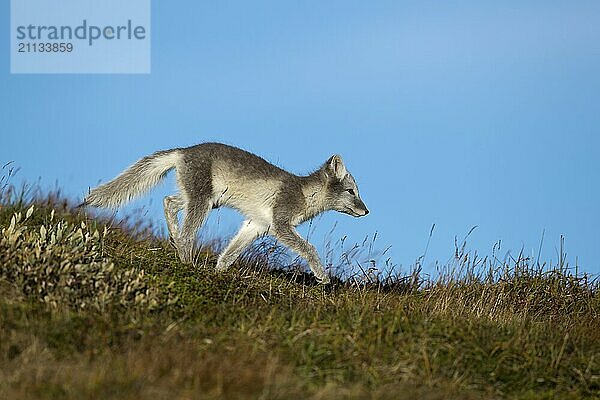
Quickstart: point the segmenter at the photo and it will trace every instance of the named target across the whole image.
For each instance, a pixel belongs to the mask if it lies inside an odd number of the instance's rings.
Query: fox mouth
[[[360,214],[353,210],[348,207],[345,207],[345,211],[342,211],[345,213],[354,217],[360,217],[366,215],[366,213],[362,214]]]

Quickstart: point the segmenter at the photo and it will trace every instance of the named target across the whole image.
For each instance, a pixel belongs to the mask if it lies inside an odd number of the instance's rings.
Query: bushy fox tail
[[[165,176],[169,170],[175,168],[180,156],[180,152],[176,149],[174,150],[160,151],[141,159],[124,171],[114,179],[91,190],[88,195],[80,206],[85,206],[89,205],[93,206],[109,208],[115,208],[122,204],[126,203],[143,194],[159,183]]]

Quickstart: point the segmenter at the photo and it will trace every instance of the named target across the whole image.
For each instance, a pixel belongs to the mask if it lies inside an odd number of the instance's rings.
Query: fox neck
[[[323,170],[318,170],[311,174],[302,178],[302,191],[304,195],[306,205],[302,216],[301,217],[301,222],[308,220],[327,210],[326,191],[327,177]]]

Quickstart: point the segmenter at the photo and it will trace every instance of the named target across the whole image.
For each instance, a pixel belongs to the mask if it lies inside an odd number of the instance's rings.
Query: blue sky
[[[67,195],[80,199],[89,187],[111,178],[138,158],[157,150],[216,140],[242,147],[296,173],[308,173],[332,154],[340,153],[357,180],[370,214],[360,220],[332,212],[319,219],[311,239],[319,248],[336,222],[335,235],[357,241],[378,231],[377,247],[389,249],[393,262],[407,268],[423,253],[432,224],[436,225],[425,262],[425,270],[434,274],[433,261],[444,263],[452,256],[455,236],[460,239],[475,225],[479,227],[469,236],[468,247],[485,256],[500,239],[502,256],[508,251],[536,256],[545,230],[541,259],[556,261],[560,235],[564,234],[568,260],[591,273],[600,273],[599,225],[600,67],[600,3],[595,1],[411,2],[244,2],[152,1],[152,72],[148,75],[10,75],[8,28],[0,44],[3,66],[0,76],[1,163],[12,161],[21,168],[16,180],[41,181],[45,187],[60,186]],[[161,198],[174,187],[173,179],[132,207],[146,206],[147,217],[162,226]],[[206,228],[213,235],[231,235],[241,218],[224,210],[211,217]],[[2,3],[0,16],[8,27],[10,15],[8,2]]]

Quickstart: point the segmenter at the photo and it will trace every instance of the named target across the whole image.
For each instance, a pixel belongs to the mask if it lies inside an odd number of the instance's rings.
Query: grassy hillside
[[[5,189],[0,208],[0,399],[90,399],[230,398],[401,399],[600,398],[600,296],[597,283],[563,265],[540,270],[527,259],[514,260],[509,264],[477,259],[457,248],[455,272],[430,283],[416,275],[380,280],[371,275],[325,287],[314,284],[308,275],[269,268],[269,248],[258,250],[224,274],[214,273],[215,255],[203,250],[194,266],[180,264],[170,244],[141,229],[107,224],[73,210],[67,202],[49,198],[32,202],[13,199]]]

